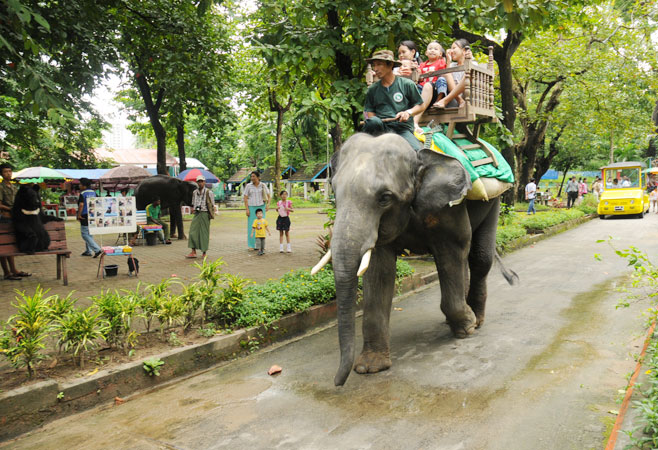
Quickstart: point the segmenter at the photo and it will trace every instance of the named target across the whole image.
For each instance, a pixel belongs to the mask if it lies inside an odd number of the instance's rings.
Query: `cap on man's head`
[[[394,67],[399,67],[401,64],[401,62],[396,60],[392,51],[388,50],[380,50],[373,53],[372,57],[365,60],[369,63],[371,63],[376,60],[382,61],[389,62],[393,63]]]
[[[196,181],[203,181],[205,182],[206,180],[204,176],[203,175],[199,175],[196,177]]]

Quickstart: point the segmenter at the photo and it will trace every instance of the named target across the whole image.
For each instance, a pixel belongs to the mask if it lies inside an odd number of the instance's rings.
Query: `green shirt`
[[[388,87],[381,86],[381,81],[374,82],[369,88],[367,92],[364,108],[365,112],[371,112],[381,119],[389,118],[393,118],[400,112],[410,109],[419,104],[423,103],[422,97],[419,93],[415,83],[407,78],[396,76],[392,85]],[[390,122],[386,125],[394,129],[400,127],[400,131],[407,129],[413,132],[414,127],[413,122],[413,118],[410,117],[406,122]]]
[[[146,210],[147,218],[158,219],[160,218],[161,210],[161,205],[159,205],[149,204],[146,208]]]

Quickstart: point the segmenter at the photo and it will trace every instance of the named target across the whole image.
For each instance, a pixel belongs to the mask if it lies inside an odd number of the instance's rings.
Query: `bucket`
[[[106,265],[104,266],[105,276],[108,277],[117,276],[118,269],[118,265],[114,264],[112,265]]]
[[[153,232],[149,232],[151,233],[145,233],[145,235],[146,245],[151,246],[156,245],[157,241],[157,233]]]

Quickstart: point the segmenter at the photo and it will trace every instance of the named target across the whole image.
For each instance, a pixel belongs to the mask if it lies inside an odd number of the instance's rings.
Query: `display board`
[[[87,199],[88,223],[90,234],[94,235],[103,234],[136,232],[136,204],[135,197],[92,197]]]

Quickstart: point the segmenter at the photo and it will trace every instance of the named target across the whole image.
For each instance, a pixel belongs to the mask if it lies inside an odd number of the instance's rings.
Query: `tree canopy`
[[[365,59],[380,48],[396,49],[401,40],[412,39],[422,51],[431,40],[438,40],[446,49],[457,37],[470,40],[477,60],[486,46],[493,46],[497,73],[495,102],[500,113],[500,124],[487,126],[484,136],[497,144],[516,172],[519,193],[529,176],[541,176],[549,167],[594,168],[613,159],[640,158],[655,152],[658,121],[657,53],[658,7],[655,2],[600,0],[559,1],[519,0],[470,0],[462,2],[390,1],[259,0],[254,3],[176,0],[111,0],[107,2],[7,0],[0,9],[0,146],[18,166],[40,164],[96,165],[89,150],[99,144],[104,124],[90,106],[89,98],[106,77],[122,72],[131,81],[118,96],[134,121],[133,130],[159,150],[158,172],[165,172],[164,152],[198,157],[222,177],[230,176],[236,168],[275,166],[278,173],[289,164],[297,166],[325,161],[358,128],[363,115]]]

